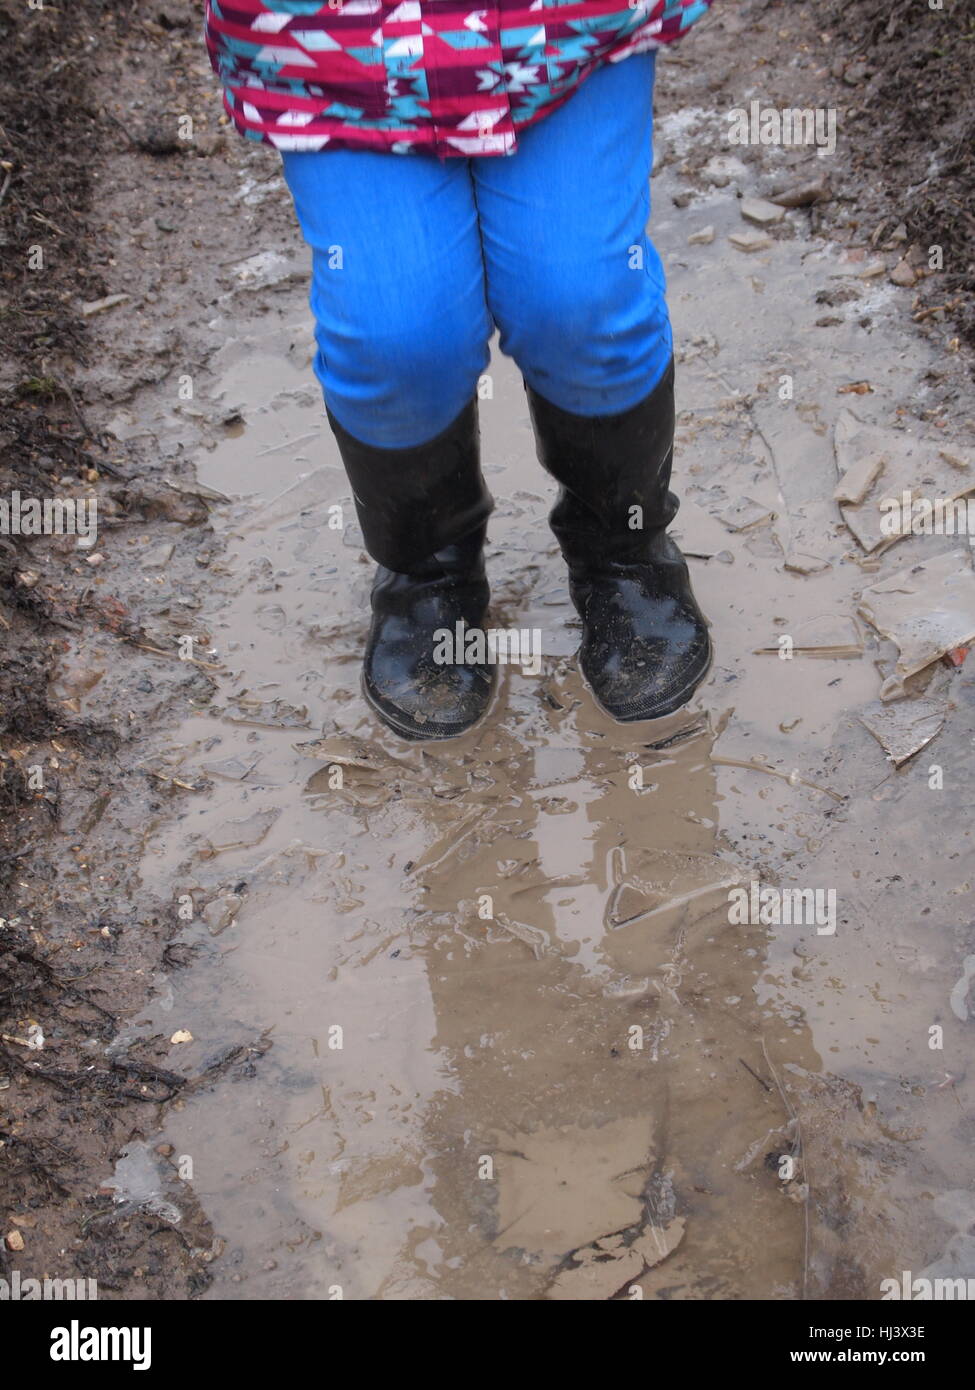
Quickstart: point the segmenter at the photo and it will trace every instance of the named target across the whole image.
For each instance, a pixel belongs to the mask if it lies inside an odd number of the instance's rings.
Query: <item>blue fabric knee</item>
[[[662,262],[646,231],[650,208],[655,53],[650,52],[595,71],[565,105],[523,135],[518,153],[507,160],[475,160],[473,174],[485,255],[488,302],[501,333],[501,350],[515,359],[528,384],[563,410],[586,416],[620,413],[640,402],[660,381],[672,357],[672,339]]]
[[[314,366],[328,406],[343,427],[362,442],[380,448],[412,448],[441,434],[470,400],[489,359],[490,322],[484,297],[483,270],[472,191],[464,160],[449,170],[433,159],[371,152],[323,151],[284,154],[284,170],[304,237],[314,253],[310,300],[318,349]]]

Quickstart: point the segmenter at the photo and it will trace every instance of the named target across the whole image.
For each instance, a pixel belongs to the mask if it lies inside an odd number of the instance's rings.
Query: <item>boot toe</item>
[[[379,669],[367,662],[363,674],[364,692],[371,705],[401,736],[416,740],[430,740],[454,737],[467,731],[483,716],[489,706],[494,686],[494,671],[492,667],[473,665],[437,665],[425,662],[415,669]]]
[[[604,644],[596,643],[580,652],[580,667],[598,702],[617,721],[628,722],[658,718],[671,713],[685,705],[708,672],[712,655],[710,639],[705,628],[695,632],[690,640],[678,643],[669,640],[635,641],[624,651],[615,650],[608,660]]]
[[[640,576],[594,583],[587,588],[583,609],[585,634],[580,654],[580,667],[598,702],[615,719],[625,722],[657,718],[675,711],[687,702],[708,671],[712,654],[708,626],[688,587],[681,585],[677,593],[662,594],[655,588],[651,570]]]

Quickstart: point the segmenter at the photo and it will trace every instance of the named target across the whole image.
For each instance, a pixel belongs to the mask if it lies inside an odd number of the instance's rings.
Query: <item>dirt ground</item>
[[[861,719],[896,673],[897,648],[861,616],[862,590],[967,544],[916,536],[874,554],[859,546],[831,498],[840,460],[916,442],[935,480],[963,471],[973,440],[975,214],[971,182],[973,3],[950,0],[910,22],[879,2],[724,0],[659,67],[653,233],[667,268],[679,359],[679,531],[719,647],[715,671],[689,715],[663,730],[622,733],[594,712],[571,662],[576,640],[559,560],[543,528],[551,493],[536,467],[517,373],[496,351],[481,420],[496,511],[490,560],[498,622],[545,632],[542,678],[505,677],[505,701],[476,742],[424,752],[395,743],[361,708],[355,682],[369,572],[354,523],[329,531],[329,508],[350,503],[310,370],[306,266],[274,155],[228,132],[200,39],[200,6],[79,3],[36,11],[0,0],[0,495],[97,497],[99,539],[0,537],[0,1275],[97,1278],[101,1298],[451,1298],[609,1298],[636,1282],[653,1298],[877,1298],[880,1278],[907,1270],[974,1274],[969,981],[975,959],[969,831],[975,710],[970,663],[931,662],[904,690],[935,742],[896,769]],[[841,907],[835,936],[726,922],[729,887],[755,881],[833,887]],[[727,112],[750,103],[836,109],[836,154],[726,144]],[[815,186],[750,255],[736,249],[741,198]],[[774,660],[783,634],[797,637],[795,661]],[[472,1178],[487,1155],[496,1178]]]

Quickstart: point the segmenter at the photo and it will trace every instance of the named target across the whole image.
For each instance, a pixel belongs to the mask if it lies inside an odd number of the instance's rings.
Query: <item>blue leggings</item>
[[[626,411],[651,391],[669,363],[672,345],[662,264],[645,231],[651,203],[653,52],[598,68],[564,105],[521,134],[515,155],[466,159],[349,150],[284,153],[284,168],[304,237],[313,250],[312,305],[318,349],[315,366],[327,404],[341,425],[366,444],[387,448],[415,447],[440,434],[469,402],[489,361],[488,342],[496,325],[502,352],[514,359],[529,386],[564,410],[589,417]]]

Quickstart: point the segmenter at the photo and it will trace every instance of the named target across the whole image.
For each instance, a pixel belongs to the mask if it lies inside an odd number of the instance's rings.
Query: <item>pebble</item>
[[[700,176],[703,181],[714,187],[727,187],[733,180],[747,176],[748,170],[742,161],[735,156],[721,155],[715,155],[708,162],[701,171]]]
[[[140,566],[142,570],[161,569],[166,567],[171,559],[174,552],[174,544],[167,542],[161,542],[150,549],[141,559]]]
[[[130,296],[124,293],[109,295],[97,300],[84,302],[80,305],[80,311],[84,317],[89,317],[115,307],[128,301]]]
[[[744,231],[730,234],[728,240],[735,249],[750,254],[766,249],[772,245],[772,239],[767,235],[758,231]]]
[[[818,180],[813,182],[797,185],[771,197],[771,201],[787,208],[805,207],[823,200],[828,200],[830,196],[828,183],[824,180]]]
[[[783,207],[759,198],[748,197],[743,199],[740,205],[740,211],[743,218],[761,227],[771,226],[781,222],[785,216],[785,211]]]

